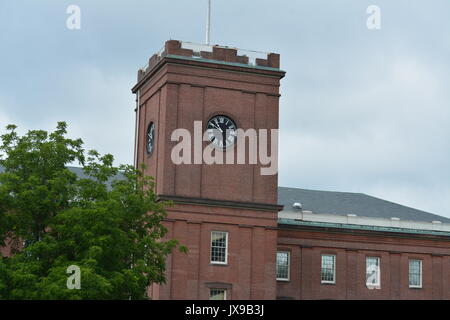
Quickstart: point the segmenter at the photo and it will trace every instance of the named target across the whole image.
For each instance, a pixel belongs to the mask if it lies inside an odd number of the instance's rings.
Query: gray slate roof
[[[291,206],[296,202],[302,204],[302,209],[310,211],[319,214],[329,214],[342,215],[353,214],[360,216],[378,218],[387,218],[396,217],[403,220],[429,222],[434,221],[440,221],[446,223],[450,223],[450,219],[423,211],[415,209],[360,193],[321,191],[282,187],[278,187],[278,203],[285,206],[283,211],[298,211]]]

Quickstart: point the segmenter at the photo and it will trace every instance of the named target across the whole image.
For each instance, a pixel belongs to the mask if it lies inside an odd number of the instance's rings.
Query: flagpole
[[[208,0],[208,6],[207,17],[206,34],[206,44],[209,45],[210,45],[210,38],[211,20],[211,0]]]

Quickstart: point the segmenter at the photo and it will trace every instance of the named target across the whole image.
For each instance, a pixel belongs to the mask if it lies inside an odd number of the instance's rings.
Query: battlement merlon
[[[169,40],[161,50],[150,58],[146,66],[138,70],[138,75],[137,79],[138,83],[151,71],[155,68],[162,59],[166,57],[176,57],[208,62],[217,62],[226,63],[249,67],[276,70],[280,71],[280,55],[275,53],[269,53],[253,51],[215,45],[211,45],[197,44],[189,42],[184,42],[176,40]]]

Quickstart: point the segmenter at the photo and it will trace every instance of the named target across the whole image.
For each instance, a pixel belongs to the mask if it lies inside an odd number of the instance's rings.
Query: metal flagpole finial
[[[207,20],[206,31],[206,44],[209,45],[210,45],[210,38],[211,20],[211,0],[208,0]]]

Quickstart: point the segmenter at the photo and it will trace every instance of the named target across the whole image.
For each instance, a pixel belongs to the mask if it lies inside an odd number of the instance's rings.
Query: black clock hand
[[[220,125],[219,127],[215,125],[212,123],[211,123],[214,127],[222,132],[224,131],[220,128]]]
[[[227,147],[226,146],[226,130],[222,130],[222,140],[223,148]]]

